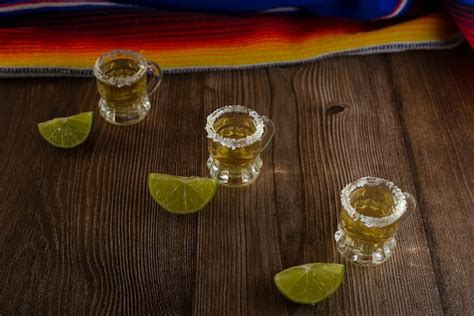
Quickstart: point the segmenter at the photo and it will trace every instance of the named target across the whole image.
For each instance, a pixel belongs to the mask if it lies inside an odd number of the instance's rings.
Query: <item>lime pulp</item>
[[[148,186],[150,193],[155,201],[164,209],[171,213],[178,214],[187,214],[195,212],[205,207],[214,196],[217,190],[218,184],[215,179],[194,177],[185,177],[156,173],[151,173],[148,179]]]
[[[38,124],[38,129],[40,134],[47,142],[56,147],[65,148],[73,148],[83,143],[88,137],[92,131],[94,119],[94,112],[85,112],[82,113],[62,118],[55,118]]]
[[[277,273],[274,277],[274,281],[277,288],[284,296],[295,303],[306,304],[315,304],[325,299],[336,291],[342,283],[345,272],[345,265],[328,263],[311,263],[292,267]]]

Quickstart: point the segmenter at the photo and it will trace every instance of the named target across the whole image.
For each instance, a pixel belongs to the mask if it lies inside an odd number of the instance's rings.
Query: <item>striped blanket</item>
[[[0,3],[0,76],[6,77],[21,76],[47,76],[56,75],[89,76],[95,59],[105,51],[119,48],[136,50],[160,64],[165,71],[171,72],[239,68],[299,63],[335,55],[393,52],[411,49],[441,49],[456,46],[466,38],[473,45],[473,25],[474,5],[468,1],[445,1],[442,7],[428,13],[422,12],[434,9],[415,1],[379,1],[385,4],[372,10],[343,10],[327,5],[338,1],[287,1],[302,4],[297,7],[287,7],[284,0],[277,3],[273,0],[263,2],[243,0],[234,6],[213,8],[214,0],[194,1],[190,0],[170,1],[80,1],[76,0],[18,1]],[[189,11],[175,10],[182,7]]]

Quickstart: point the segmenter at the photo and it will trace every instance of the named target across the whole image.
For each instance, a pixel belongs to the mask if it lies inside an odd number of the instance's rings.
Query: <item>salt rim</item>
[[[381,178],[373,177],[363,177],[347,185],[341,192],[341,202],[343,207],[352,219],[360,221],[369,227],[384,227],[392,224],[398,220],[407,210],[408,207],[406,197],[402,191],[390,181]],[[380,218],[372,217],[360,214],[353,208],[350,202],[350,195],[355,190],[362,187],[370,186],[374,186],[377,185],[384,185],[394,197],[394,212],[388,216]]]
[[[211,139],[212,141],[217,142],[224,146],[233,149],[246,147],[253,144],[261,139],[264,132],[264,123],[262,119],[259,114],[255,111],[241,105],[228,105],[218,109],[212,113],[207,117],[207,121],[205,129],[207,132],[207,138]],[[242,113],[246,113],[252,118],[256,128],[255,132],[251,135],[244,138],[237,139],[227,138],[220,135],[215,131],[214,127],[215,121],[219,118],[224,114],[233,112]]]
[[[114,86],[119,87],[128,86],[132,84],[142,77],[145,73],[147,69],[147,65],[143,57],[139,54],[133,51],[129,50],[117,49],[118,50],[113,50],[103,54],[96,61],[94,65],[93,72],[94,76],[99,80],[104,83]],[[140,68],[136,73],[131,76],[120,78],[109,77],[105,75],[102,71],[101,66],[104,60],[118,55],[130,56],[137,60],[138,64]]]

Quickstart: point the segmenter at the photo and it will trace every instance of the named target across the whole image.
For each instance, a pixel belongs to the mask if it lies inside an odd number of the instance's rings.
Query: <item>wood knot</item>
[[[344,111],[346,107],[344,104],[333,104],[328,107],[327,112],[329,114],[336,114]]]

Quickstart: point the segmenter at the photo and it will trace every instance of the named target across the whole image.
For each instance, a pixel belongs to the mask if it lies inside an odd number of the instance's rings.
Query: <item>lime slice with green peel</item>
[[[339,287],[343,280],[345,272],[345,266],[340,264],[322,263],[314,263],[296,266],[289,268],[278,273],[274,276],[274,282],[279,291],[287,298],[295,303],[306,304],[314,304],[323,300],[335,292]]]
[[[75,147],[83,143],[89,136],[92,130],[94,119],[94,112],[85,112],[75,115],[62,118],[57,118],[44,122],[38,124],[39,131],[42,137],[52,145],[61,148],[70,148]]]
[[[149,175],[148,184],[149,190],[153,198],[161,207],[174,214],[187,214],[195,212],[205,207],[214,196],[218,186],[217,180],[208,178],[190,177],[183,177],[157,173],[153,173]]]

